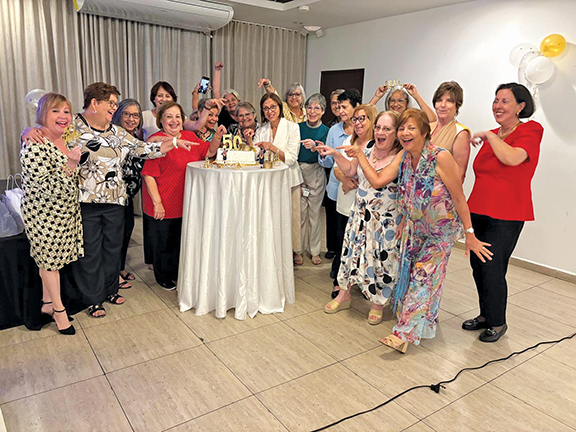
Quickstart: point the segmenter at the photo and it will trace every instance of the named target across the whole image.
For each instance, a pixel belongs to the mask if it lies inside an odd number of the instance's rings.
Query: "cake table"
[[[180,312],[195,308],[195,315],[202,315],[214,311],[217,318],[224,318],[228,309],[235,308],[235,318],[243,320],[247,315],[253,318],[258,312],[266,314],[282,312],[286,303],[293,303],[295,299],[291,236],[291,211],[290,174],[285,163],[270,169],[262,169],[258,166],[239,169],[226,168],[222,169],[205,168],[202,161],[188,164],[186,175],[179,274],[177,283]]]

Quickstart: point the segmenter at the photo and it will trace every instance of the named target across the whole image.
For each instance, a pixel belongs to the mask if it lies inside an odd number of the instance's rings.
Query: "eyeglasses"
[[[117,108],[118,106],[117,102],[116,102],[112,100],[104,100],[100,102],[107,102],[111,108]]]
[[[408,101],[407,99],[390,99],[389,102],[390,104],[395,103],[404,103]]]
[[[290,93],[289,92],[288,97],[297,98],[295,97],[300,97],[301,95],[301,93],[300,93],[292,92],[294,93]]]
[[[396,130],[394,128],[386,127],[382,127],[378,125],[375,125],[374,127],[374,131],[376,132],[383,131],[387,133],[391,133],[392,132]]]
[[[322,110],[323,109],[319,106],[306,106],[306,109],[310,111],[321,112]]]
[[[364,115],[363,115],[356,117],[352,117],[351,120],[353,124],[359,123],[363,123],[366,119],[366,116]]]
[[[140,113],[131,113],[124,111],[122,113],[122,117],[127,119],[132,118],[135,120],[139,120],[141,117]]]
[[[275,111],[279,108],[278,107],[277,105],[273,105],[268,107],[264,107],[263,106],[262,111],[267,112],[271,111]]]

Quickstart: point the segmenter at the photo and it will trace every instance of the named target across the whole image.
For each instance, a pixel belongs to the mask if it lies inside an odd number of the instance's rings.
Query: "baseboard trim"
[[[566,271],[547,266],[523,259],[514,257],[511,257],[510,263],[516,266],[540,273],[550,276],[572,283],[576,284],[576,274],[571,273]],[[465,245],[463,241],[457,241],[454,246],[463,250],[465,249]]]

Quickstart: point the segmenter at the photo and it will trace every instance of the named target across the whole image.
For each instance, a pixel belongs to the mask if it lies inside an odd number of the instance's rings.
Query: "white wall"
[[[515,257],[576,274],[576,29],[576,0],[478,0],[473,2],[325,30],[323,38],[309,37],[306,76],[306,90],[308,95],[319,90],[321,71],[358,68],[365,68],[364,100],[369,100],[377,86],[389,78],[415,83],[422,95],[430,104],[434,90],[444,80],[457,80],[464,89],[464,104],[460,111],[459,121],[476,131],[497,127],[491,112],[491,103],[498,83],[517,81],[517,70],[509,63],[508,56],[514,45],[525,42],[539,46],[542,39],[550,33],[562,34],[570,44],[562,55],[553,59],[557,69],[551,80],[539,87],[536,112],[533,119],[541,123],[545,131],[541,149],[541,158],[532,184],[536,221],[526,224],[515,252]],[[473,150],[465,186],[466,195],[470,193],[474,178],[471,165],[478,150]]]

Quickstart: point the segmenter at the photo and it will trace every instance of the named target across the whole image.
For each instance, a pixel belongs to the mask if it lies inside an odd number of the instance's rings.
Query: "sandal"
[[[119,301],[121,300],[125,300],[124,297],[117,293],[116,293],[107,297],[106,300],[107,301],[113,304],[119,305],[124,303],[126,301]]]
[[[125,274],[121,273],[123,272],[121,270],[120,275],[125,281],[134,280],[135,280],[135,276],[130,272],[125,272]]]
[[[96,318],[102,318],[106,316],[106,312],[104,308],[101,304],[96,304],[88,307],[88,314],[93,317]],[[97,311],[98,313],[99,311],[103,311],[105,313],[100,315],[96,315]]]
[[[316,256],[312,256],[311,261],[313,265],[318,265],[322,264],[322,261],[319,255],[314,255]]]
[[[128,282],[125,279],[124,281],[119,283],[119,289],[127,289],[132,288],[132,285]]]
[[[294,257],[293,259],[294,265],[303,265],[303,255],[300,253],[294,253]]]
[[[377,325],[381,323],[383,318],[383,309],[377,309],[371,308],[368,316],[368,320],[369,324],[373,325]]]
[[[408,346],[408,342],[403,340],[399,338],[393,334],[390,334],[390,335],[386,337],[379,340],[379,342],[383,343],[385,345],[398,351],[403,354],[406,353]]]

